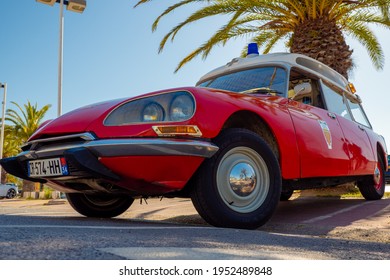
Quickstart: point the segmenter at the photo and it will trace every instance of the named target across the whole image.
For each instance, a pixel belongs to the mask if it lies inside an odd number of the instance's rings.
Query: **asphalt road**
[[[196,212],[188,199],[151,199],[146,202],[137,201],[127,212],[115,219],[94,219],[82,217],[73,210],[65,200],[0,200],[0,260],[60,260],[73,259],[102,260],[131,259],[135,260],[162,259],[215,259],[222,260],[227,259],[300,260],[304,259],[325,260],[329,259],[344,260],[356,259],[361,260],[390,260],[390,199],[383,199],[379,201],[366,201],[362,199],[348,199],[303,197],[286,202],[281,202],[273,218],[263,227],[257,230],[244,230],[217,228],[207,225]]]

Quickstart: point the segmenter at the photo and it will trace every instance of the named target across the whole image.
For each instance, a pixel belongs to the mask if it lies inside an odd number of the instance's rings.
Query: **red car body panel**
[[[305,178],[327,176],[344,176],[348,174],[349,168],[349,158],[348,151],[345,144],[345,138],[337,119],[331,119],[325,110],[293,101],[291,101],[289,108],[295,127],[296,138],[299,149],[301,171],[300,178]],[[327,120],[327,124],[331,132],[332,143],[332,147],[330,150],[318,121]],[[313,134],[317,134],[319,137],[313,137]]]
[[[130,156],[128,157],[110,157],[100,158],[100,161],[118,175],[122,177],[122,180],[117,184],[122,187],[138,193],[144,193],[149,195],[167,193],[179,190],[183,188],[204,159],[200,157],[180,156]],[[151,165],[153,165],[153,169],[151,169]]]
[[[388,160],[389,158],[387,153],[386,152],[386,143],[383,137],[378,137],[378,135],[374,131],[370,129],[366,129],[365,131],[371,145],[369,146],[371,147],[376,161],[378,161],[380,157],[385,158],[384,163],[386,172],[389,169],[388,166],[390,162]],[[380,154],[376,154],[375,151],[379,150],[383,152]]]
[[[343,118],[338,118],[339,121],[343,129],[343,131],[346,136],[346,146],[349,153],[350,159],[350,175],[359,175],[368,174],[374,170],[377,162],[376,150],[377,142],[379,145],[378,138],[375,142],[375,153],[372,147],[365,129],[359,128],[359,125],[348,120]]]
[[[90,105],[77,109],[65,114],[58,118],[50,122],[44,124],[30,137],[29,141],[35,140],[41,138],[53,137],[59,135],[78,133],[87,131],[90,124],[95,122],[97,117],[107,114],[120,103],[121,99],[117,99]]]

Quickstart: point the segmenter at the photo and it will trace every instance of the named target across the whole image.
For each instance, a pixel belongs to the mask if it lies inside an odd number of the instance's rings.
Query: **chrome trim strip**
[[[56,144],[39,147],[37,150],[26,151],[19,154],[20,159],[37,159],[57,156],[61,156],[65,150],[76,148],[87,148],[100,157],[131,156],[167,156],[171,155],[178,156],[193,156],[209,158],[213,156],[219,149],[215,144],[209,142],[196,140],[176,139],[146,138],[137,138],[135,139],[106,139],[74,144],[70,143],[62,144]]]
[[[91,141],[96,139],[96,137],[91,134],[92,133],[86,132],[84,133],[74,134],[61,136],[48,138],[34,140],[27,142],[23,145],[21,146],[23,147],[39,143],[45,143],[64,140],[75,138],[80,138],[86,141]]]

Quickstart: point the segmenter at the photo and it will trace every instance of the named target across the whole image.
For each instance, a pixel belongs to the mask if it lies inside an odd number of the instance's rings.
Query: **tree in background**
[[[244,36],[249,36],[252,42],[257,43],[264,53],[270,52],[277,42],[284,41],[292,53],[300,53],[321,61],[334,69],[347,78],[349,72],[353,66],[351,57],[352,51],[345,41],[345,34],[355,39],[365,47],[375,68],[380,71],[384,65],[384,55],[381,47],[375,35],[370,28],[371,24],[390,29],[390,0],[363,0],[359,1],[327,0],[283,0],[279,1],[273,0],[182,0],[170,6],[156,18],[152,26],[152,31],[156,30],[161,19],[181,7],[190,4],[201,4],[201,7],[183,21],[174,26],[163,38],[160,43],[159,52],[163,50],[168,40],[173,41],[180,30],[189,24],[208,17],[219,15],[230,16],[225,24],[210,37],[206,42],[180,61],[175,72],[194,58],[200,55],[204,60],[216,45],[224,45],[231,39]],[[135,7],[148,2],[153,0],[139,0]]]
[[[16,155],[21,151],[20,148],[21,143],[18,138],[18,136],[13,132],[15,132],[14,127],[9,125],[5,125],[4,135],[3,150],[3,156],[4,158]],[[6,173],[4,169],[1,169],[2,173],[2,181],[1,183],[9,182],[16,183],[17,181],[16,177],[13,176]]]
[[[4,135],[3,152],[3,157],[8,157],[16,155],[21,151],[20,147],[22,143],[21,142],[17,135],[16,135],[14,127],[6,124],[5,127]]]
[[[27,141],[30,137],[38,128],[41,124],[47,111],[50,109],[51,105],[46,105],[39,109],[38,110],[37,104],[33,105],[29,102],[22,107],[15,102],[10,102],[14,105],[19,109],[19,112],[13,109],[7,109],[6,116],[5,120],[11,122],[13,125],[13,136],[15,136],[15,140],[21,144]]]
[[[22,107],[15,102],[10,102],[16,106],[18,110],[10,109],[7,110],[5,120],[12,124],[10,125],[5,125],[4,141],[3,150],[3,157],[8,157],[17,155],[21,151],[20,146],[29,139],[31,135],[36,131],[43,121],[46,112],[50,109],[51,105],[46,105],[39,109],[37,104],[33,105],[29,102]],[[25,183],[24,190],[29,191],[33,188],[33,183]],[[6,181],[13,182],[16,180],[9,175]],[[6,176],[2,176],[2,178],[6,178]]]

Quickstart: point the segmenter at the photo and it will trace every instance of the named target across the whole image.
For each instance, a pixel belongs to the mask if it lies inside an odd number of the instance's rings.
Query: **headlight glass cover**
[[[143,110],[142,117],[142,121],[147,122],[160,122],[164,120],[164,116],[165,116],[163,107],[157,103],[151,102],[150,104],[146,105],[144,109]]]
[[[186,91],[174,91],[176,92],[171,92],[159,94],[152,96],[145,97],[131,101],[121,105],[113,110],[106,118],[103,125],[110,126],[117,126],[137,123],[160,122],[175,122],[188,120],[195,114],[195,101],[193,95]]]
[[[182,95],[177,95],[172,101],[171,106],[170,104],[169,114],[172,121],[183,121],[188,119],[193,115],[194,111],[193,101],[192,96],[185,94],[180,94]]]

